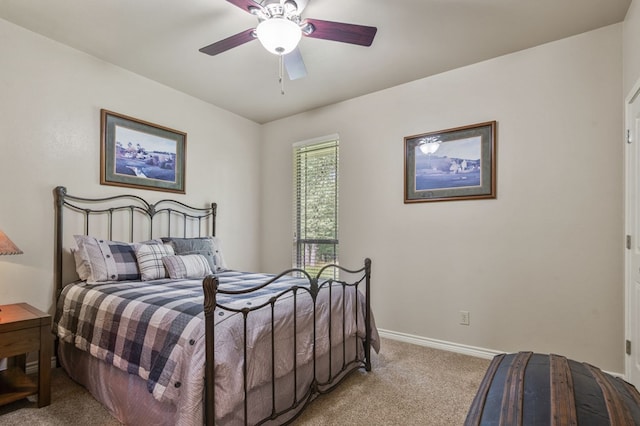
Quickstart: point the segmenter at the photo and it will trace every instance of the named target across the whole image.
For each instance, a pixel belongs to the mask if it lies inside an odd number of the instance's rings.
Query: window
[[[294,267],[304,269],[313,276],[327,263],[337,263],[338,256],[338,135],[332,137],[294,145],[294,207],[295,211],[293,263]],[[328,271],[333,275],[335,271]]]

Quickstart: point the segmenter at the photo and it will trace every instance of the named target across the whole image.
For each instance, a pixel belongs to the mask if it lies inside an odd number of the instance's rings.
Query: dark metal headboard
[[[55,230],[55,270],[56,298],[64,285],[63,269],[64,247],[65,238],[64,229],[67,218],[64,211],[69,211],[79,218],[69,236],[80,234],[99,236],[107,239],[132,242],[161,237],[190,237],[215,236],[217,204],[212,202],[209,207],[201,208],[195,207],[173,200],[166,199],[151,203],[136,195],[121,195],[102,198],[86,198],[69,195],[65,187],[59,185],[54,191],[56,215]]]

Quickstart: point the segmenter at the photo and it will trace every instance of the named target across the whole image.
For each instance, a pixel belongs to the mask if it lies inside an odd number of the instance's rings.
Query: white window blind
[[[305,270],[313,275],[326,264],[338,262],[338,158],[339,145],[337,137],[330,140],[294,145],[294,206],[295,214],[294,233],[293,266]],[[335,271],[331,268],[331,278]]]

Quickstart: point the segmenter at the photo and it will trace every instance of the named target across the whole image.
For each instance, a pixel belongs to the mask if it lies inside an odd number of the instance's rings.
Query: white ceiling
[[[215,56],[202,55],[197,49],[257,25],[257,18],[224,0],[0,0],[0,17],[28,29],[260,123],[266,122],[400,84],[487,59],[623,21],[631,0],[309,0],[302,17],[374,26],[379,29],[371,48],[304,37],[299,45],[309,74],[303,79],[285,82],[285,95],[280,94],[277,57],[267,52],[256,40]]]

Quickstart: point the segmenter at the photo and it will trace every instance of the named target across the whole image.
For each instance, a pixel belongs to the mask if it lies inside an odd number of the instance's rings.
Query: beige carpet
[[[490,361],[390,340],[383,338],[381,352],[373,357],[373,372],[367,373],[358,371],[350,376],[344,383],[331,393],[317,398],[296,421],[294,425],[406,425],[461,425],[482,378]],[[80,386],[71,381],[61,369],[55,369],[52,375],[52,405],[39,409],[32,400],[24,400],[0,407],[0,425],[55,425],[66,426],[83,425],[110,426],[119,424],[107,411]]]

